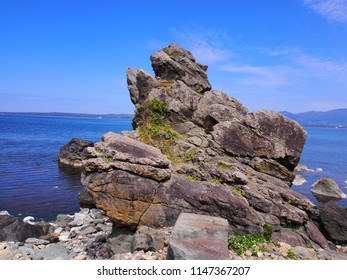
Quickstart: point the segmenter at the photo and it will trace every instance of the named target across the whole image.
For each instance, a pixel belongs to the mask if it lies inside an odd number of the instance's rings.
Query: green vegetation
[[[213,178],[212,181],[215,185],[221,185],[222,184],[222,180],[219,178]]]
[[[228,240],[228,244],[229,248],[233,250],[239,255],[243,254],[245,251],[249,250],[253,253],[251,254],[256,256],[259,252],[263,251],[266,249],[261,245],[267,243],[267,241],[262,235],[252,234],[246,234],[248,235],[243,235],[229,236]]]
[[[175,82],[172,80],[161,80],[160,83],[162,85],[165,87],[169,87]]]
[[[263,235],[257,234],[235,235],[230,235],[228,239],[228,244],[229,248],[235,251],[239,255],[243,254],[247,250],[251,251],[253,256],[257,256],[259,252],[272,252],[268,248],[264,247],[268,244],[273,242],[271,241],[273,229],[270,225],[264,224],[263,226],[264,232],[263,230]]]
[[[233,191],[243,197],[247,196],[246,195],[246,193],[242,188],[238,187],[235,187],[237,188],[233,188]]]
[[[264,224],[263,227],[264,230],[263,233],[264,238],[268,241],[271,241],[273,232],[273,228],[270,226],[266,224]]]
[[[162,152],[168,156],[172,155],[172,143],[180,137],[169,125],[164,123],[164,118],[168,111],[168,106],[169,106],[167,102],[162,102],[155,98],[154,97],[151,101],[144,104],[138,108],[138,113],[143,119],[142,125],[139,126],[139,139],[145,143],[159,148]]]
[[[198,180],[196,177],[197,176],[191,175],[187,175],[188,180],[192,182],[194,182]]]
[[[298,257],[295,253],[290,250],[289,250],[287,254],[288,255],[284,257],[285,259],[296,260],[298,259]]]
[[[109,163],[114,161],[112,157],[110,156],[103,156],[102,158],[104,161]]]
[[[187,162],[191,161],[195,156],[197,151],[197,148],[192,148],[190,149],[186,152],[184,156],[178,155],[172,157],[171,160],[178,162],[184,163]]]
[[[224,162],[219,162],[215,164],[218,166],[216,167],[218,167],[225,170],[230,168],[231,167]]]

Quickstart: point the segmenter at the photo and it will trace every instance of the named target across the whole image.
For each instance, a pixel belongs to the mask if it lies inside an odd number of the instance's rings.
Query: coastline
[[[36,238],[30,237],[23,241],[0,241],[0,260],[118,260],[164,260],[167,258],[168,246],[171,240],[173,227],[158,229],[158,235],[164,236],[160,246],[157,250],[149,249],[142,246],[146,242],[143,234],[133,233],[127,231],[122,228],[117,228],[101,210],[93,209],[81,208],[81,211],[71,215],[59,215],[54,223],[47,223],[50,227],[50,233],[45,236],[41,236]],[[336,246],[330,243],[330,250],[299,246],[293,246],[284,242],[276,242],[274,241],[267,244],[261,244],[257,250],[247,250],[240,255],[233,250],[229,248],[230,260],[338,260],[347,259],[347,246]],[[131,245],[133,250],[129,250],[129,239],[134,238]],[[108,241],[112,236],[118,236],[113,242]]]

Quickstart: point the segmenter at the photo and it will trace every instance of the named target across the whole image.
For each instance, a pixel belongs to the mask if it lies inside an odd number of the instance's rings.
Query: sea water
[[[54,220],[58,214],[73,214],[79,210],[78,195],[82,188],[80,181],[80,173],[70,169],[59,167],[57,157],[60,148],[75,137],[95,142],[99,141],[102,135],[110,131],[118,133],[124,130],[131,130],[131,120],[102,119],[59,117],[25,116],[21,115],[0,115],[0,211],[5,210],[15,216],[22,216],[31,215],[37,219]]]
[[[63,168],[58,165],[57,156],[60,148],[75,137],[90,140],[95,142],[99,141],[102,135],[110,131],[118,133],[124,130],[131,130],[131,120],[102,119],[12,115],[0,115],[0,210],[6,210],[11,214],[18,217],[30,215],[37,219],[54,220],[58,214],[73,214],[79,210],[78,195],[82,189],[80,181],[80,172],[76,172],[68,168]],[[300,163],[304,164],[313,169],[322,168],[323,172],[305,172],[301,174],[309,181],[305,185],[298,187],[293,187],[294,190],[310,198],[315,204],[319,204],[311,193],[311,185],[321,177],[329,177],[335,179],[343,192],[347,193],[347,143],[347,129],[315,128],[305,128],[308,133],[307,139]],[[347,206],[347,198],[336,202],[341,205]]]
[[[308,168],[316,170],[317,168],[321,168],[323,172],[305,172],[299,173],[307,180],[306,184],[297,187],[293,186],[292,189],[308,197],[317,205],[320,204],[311,193],[311,187],[314,182],[320,178],[330,178],[334,179],[342,191],[347,194],[347,128],[327,128],[305,127],[305,129],[308,135],[301,158],[300,163],[306,165]],[[335,202],[338,204],[347,207],[347,199],[343,199]]]

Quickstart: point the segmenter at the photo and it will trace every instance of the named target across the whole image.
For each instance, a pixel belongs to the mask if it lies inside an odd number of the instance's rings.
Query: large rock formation
[[[215,216],[227,219],[230,225],[230,231],[234,233],[261,233],[265,224],[271,226],[275,232],[283,232],[283,228],[289,225],[299,233],[303,242],[326,245],[325,239],[311,220],[318,217],[318,209],[311,201],[290,189],[294,176],[293,171],[299,161],[306,138],[306,133],[299,124],[276,112],[266,111],[251,113],[237,100],[218,90],[212,90],[206,74],[207,67],[196,62],[192,54],[174,43],[150,56],[155,77],[141,69],[127,68],[127,80],[131,99],[136,108],[133,126],[136,132],[125,135],[109,133],[103,136],[102,141],[87,149],[92,158],[83,162],[82,183],[95,201],[96,206],[104,210],[113,221],[132,229],[142,226],[156,227],[173,226],[181,212]]]

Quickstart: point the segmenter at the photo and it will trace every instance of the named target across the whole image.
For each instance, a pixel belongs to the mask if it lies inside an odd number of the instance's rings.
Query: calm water
[[[39,219],[54,220],[58,213],[73,213],[79,210],[79,204],[77,198],[78,194],[81,190],[80,175],[72,172],[68,169],[59,168],[57,161],[57,156],[59,149],[74,137],[91,140],[95,142],[100,140],[101,136],[109,131],[119,132],[132,129],[130,120],[96,119],[49,117],[0,115],[0,210],[8,210],[12,215],[19,216],[31,215]]]
[[[79,210],[77,197],[82,188],[80,182],[80,174],[71,172],[71,170],[60,168],[57,163],[57,154],[60,148],[68,142],[73,136],[98,142],[103,134],[109,131],[119,132],[132,129],[130,120],[95,119],[48,117],[0,115],[0,210],[6,210],[16,216],[32,215],[37,219],[54,220],[59,213],[73,213]],[[306,173],[301,174],[309,181],[306,185],[292,188],[308,197],[315,203],[318,203],[311,194],[310,187],[314,181],[321,177],[330,177],[336,180],[342,190],[347,193],[346,185],[347,175],[347,129],[306,128],[309,136],[305,146],[301,162],[311,168],[323,168],[324,172]],[[347,206],[347,199],[337,202],[342,205]]]
[[[304,129],[308,132],[308,137],[302,155],[300,163],[304,164],[312,169],[322,168],[324,172],[309,172],[299,173],[308,181],[305,185],[297,187],[292,186],[294,190],[310,198],[317,206],[319,203],[311,193],[311,185],[317,180],[322,177],[326,177],[334,179],[337,183],[342,191],[347,194],[347,129],[323,128],[317,128],[307,127]],[[336,202],[338,204],[347,207],[347,199],[343,199]]]

